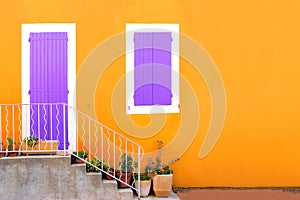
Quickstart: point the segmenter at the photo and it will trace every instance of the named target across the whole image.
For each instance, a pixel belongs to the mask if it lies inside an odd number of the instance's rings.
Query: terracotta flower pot
[[[113,176],[106,175],[106,179],[109,180],[114,180],[113,175],[114,177],[114,171],[109,171],[108,173]]]
[[[18,152],[17,151],[19,151],[19,145],[13,144],[14,145],[11,144],[9,145],[8,146],[8,152],[9,150],[8,155],[10,157],[18,156]],[[11,151],[15,151],[17,152],[9,152]]]
[[[153,182],[153,190],[155,194],[155,196],[162,197],[168,197],[170,194],[172,190],[172,186],[173,176],[172,174],[168,175],[157,175],[152,178]]]
[[[77,164],[83,164],[86,163],[82,160],[77,158],[76,161]]]
[[[131,179],[131,177],[132,173],[130,172],[125,172],[121,173],[117,173],[117,177],[121,180],[129,185],[130,185]],[[121,188],[127,188],[129,187],[125,184],[119,181],[118,182],[118,187]]]
[[[2,151],[4,152],[0,153],[0,157],[4,157],[6,155],[5,150],[6,152],[6,148],[5,145],[1,145],[1,151]]]

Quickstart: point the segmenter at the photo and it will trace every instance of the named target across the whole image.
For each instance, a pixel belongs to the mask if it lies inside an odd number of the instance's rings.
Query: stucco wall
[[[57,22],[76,23],[77,31],[77,69],[79,74],[84,61],[96,46],[114,35],[125,31],[125,23],[179,23],[181,33],[187,35],[205,48],[219,69],[226,90],[227,102],[226,120],[219,140],[209,155],[202,159],[198,156],[201,145],[208,130],[212,109],[209,92],[202,76],[193,67],[188,60],[181,58],[180,63],[181,83],[181,110],[188,109],[194,97],[197,106],[185,118],[191,120],[200,116],[199,124],[189,146],[184,147],[180,160],[174,166],[174,186],[198,187],[207,186],[238,186],[242,187],[263,186],[300,186],[299,155],[300,127],[298,123],[300,116],[299,76],[300,72],[298,51],[300,47],[298,40],[300,35],[299,13],[300,9],[299,1],[295,0],[287,1],[283,3],[269,0],[263,1],[207,1],[189,0],[185,1],[163,0],[141,1],[87,1],[56,0],[50,1],[28,0],[0,1],[0,103],[21,103],[21,23],[40,23]],[[100,121],[118,131],[131,137],[144,146],[146,153],[155,150],[156,140],[163,140],[167,146],[176,138],[179,128],[189,136],[193,130],[188,126],[182,127],[182,114],[152,115],[154,116],[143,115],[125,116],[125,84],[118,84],[125,72],[125,55],[120,55],[113,63],[105,63],[105,70],[100,79],[95,91],[95,104],[91,107],[96,109],[97,116]],[[130,132],[120,125],[129,119],[133,122]],[[178,156],[174,151],[164,152],[172,157]],[[85,86],[87,90],[91,88],[87,77]],[[120,43],[120,47],[114,46],[116,52],[126,44]],[[114,98],[119,102],[121,107],[115,107]],[[82,106],[88,110],[88,102],[83,102]],[[144,133],[153,133],[144,139]],[[183,87],[185,80],[187,87]]]

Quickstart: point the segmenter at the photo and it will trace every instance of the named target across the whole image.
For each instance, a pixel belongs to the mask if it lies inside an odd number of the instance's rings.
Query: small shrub
[[[100,158],[92,158],[90,161],[91,164],[87,164],[86,167],[86,171],[89,172],[98,172],[96,173],[100,172],[100,170],[96,168],[97,167],[99,168],[102,169],[102,159]],[[93,166],[97,166],[96,167],[95,167]],[[92,164],[94,165],[91,165]]]

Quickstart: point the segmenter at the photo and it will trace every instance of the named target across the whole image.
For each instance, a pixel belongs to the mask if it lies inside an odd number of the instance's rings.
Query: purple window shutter
[[[171,105],[171,32],[135,32],[134,36],[134,103],[136,106],[145,105]]]
[[[31,103],[68,103],[67,74],[67,32],[48,32],[46,33],[30,33],[30,99]],[[56,140],[58,137],[59,143],[59,149],[63,149],[64,143],[63,145],[64,122],[67,123],[67,112],[64,113],[63,105],[56,106],[58,107],[42,106],[33,106],[31,112],[32,119],[31,122],[31,134],[39,137],[43,139],[51,139]],[[66,136],[65,141],[67,141],[67,128],[65,129]]]
[[[152,72],[153,74],[152,65],[153,60],[152,41],[152,33],[144,33],[140,32],[134,34],[134,87],[135,91],[134,96],[134,105],[153,105],[153,84],[152,79],[153,81]]]
[[[153,104],[156,105],[171,105],[171,49],[171,33],[169,32],[154,32],[153,35]]]

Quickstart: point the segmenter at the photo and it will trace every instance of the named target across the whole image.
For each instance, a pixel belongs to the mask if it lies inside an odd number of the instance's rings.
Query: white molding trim
[[[35,24],[22,24],[21,50],[21,62],[22,94],[22,104],[30,104],[30,97],[28,93],[30,86],[30,44],[28,41],[31,32],[67,32],[68,36],[68,88],[69,92],[68,99],[68,104],[74,108],[76,108],[76,23],[37,23]],[[28,130],[30,126],[30,121],[26,119],[30,112],[23,110],[22,121],[23,126],[23,131],[22,136],[25,137],[31,132]],[[76,133],[76,130],[72,130],[77,127],[73,125],[76,124],[76,119],[75,117],[71,119],[71,113],[69,113],[69,118],[68,125],[69,133]],[[74,148],[77,141],[70,141],[70,148]],[[69,139],[76,138],[69,135]]]
[[[179,24],[137,24],[127,23],[126,26],[126,114],[143,114],[166,113],[179,113],[180,111],[179,74]],[[133,97],[134,91],[134,32],[171,32],[172,36],[172,52],[171,56],[172,68],[171,87],[173,97],[172,98],[172,104],[165,106],[134,106],[134,101]]]

